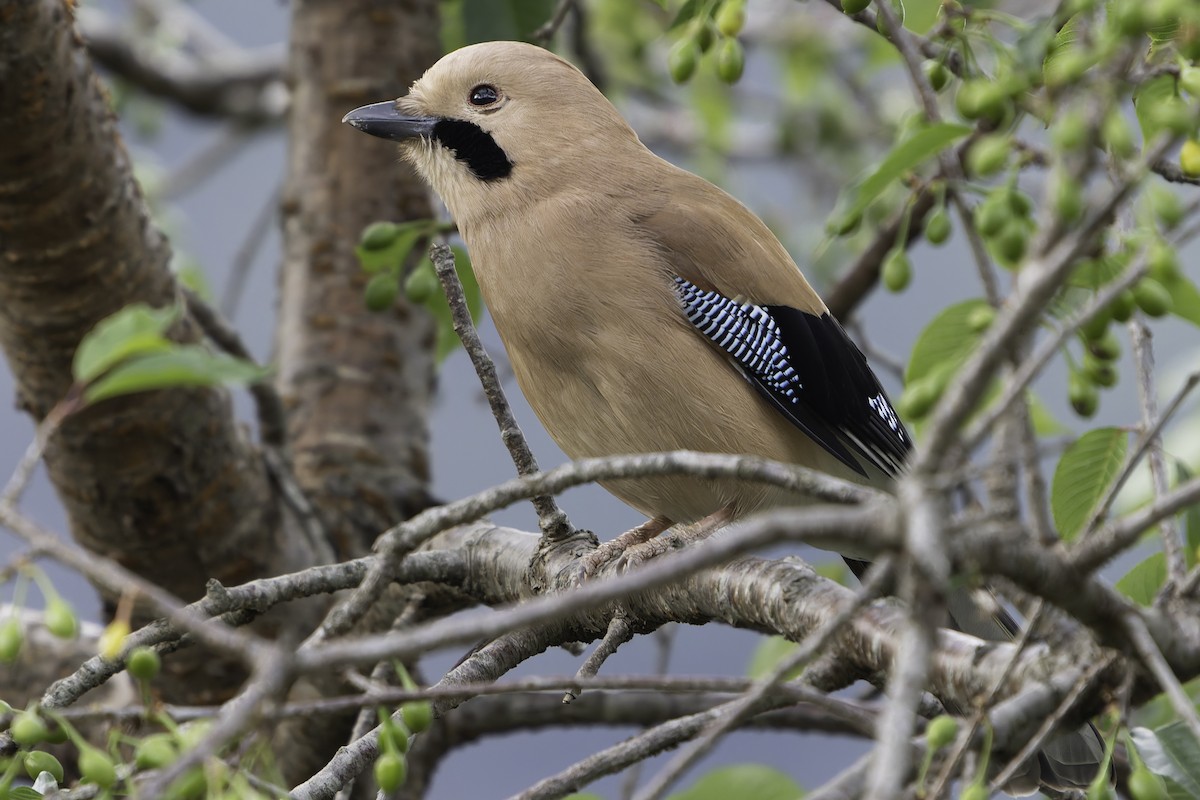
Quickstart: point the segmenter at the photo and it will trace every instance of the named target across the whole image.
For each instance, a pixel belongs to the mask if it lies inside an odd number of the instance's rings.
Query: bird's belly
[[[509,347],[517,380],[550,435],[571,459],[678,450],[751,455],[794,463],[849,477],[849,471],[774,410],[724,357],[686,327],[660,324],[657,336],[638,339],[635,350],[602,341],[603,333],[591,340],[596,353],[624,351],[625,359],[595,358],[587,349],[557,361],[528,357],[518,348]],[[807,502],[808,498],[765,485],[736,481],[663,476],[601,482],[608,491],[648,516],[662,515],[676,522],[691,522],[728,506],[741,516],[763,508]],[[683,358],[687,368],[676,367]]]

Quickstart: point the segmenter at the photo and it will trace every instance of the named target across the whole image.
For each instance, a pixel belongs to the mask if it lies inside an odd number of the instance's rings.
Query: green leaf
[[[964,137],[973,129],[969,126],[953,123],[940,123],[920,129],[905,141],[895,146],[874,171],[864,179],[852,186],[839,202],[839,210],[835,212],[846,218],[857,217],[894,181],[940,152],[955,141]]]
[[[670,796],[668,800],[728,800],[732,798],[752,798],[756,800],[797,800],[804,796],[804,791],[790,776],[776,769],[761,764],[739,764],[714,769],[699,779],[687,790]]]
[[[769,677],[779,664],[796,650],[798,645],[780,636],[767,636],[762,639],[753,651],[747,670],[747,677],[757,681]],[[792,680],[802,672],[803,667],[787,675],[786,680]]]
[[[1043,401],[1032,392],[1027,392],[1026,396],[1029,406],[1030,419],[1035,433],[1039,436],[1044,437],[1060,435],[1065,433],[1069,430],[1065,425],[1055,418]]]
[[[956,369],[975,347],[980,334],[973,330],[970,321],[973,311],[989,306],[984,300],[973,299],[950,306],[941,311],[923,330],[913,348],[905,373],[905,384],[910,384],[932,374],[937,370]]]
[[[150,353],[124,362],[115,367],[102,378],[87,387],[84,397],[90,403],[121,395],[163,388],[187,386],[208,386],[251,383],[267,376],[268,370],[255,364],[220,353],[214,353],[199,345],[186,345],[172,348],[166,351]]]
[[[1124,460],[1128,443],[1128,432],[1108,426],[1090,431],[1078,439],[1065,451],[1056,468],[1051,487],[1051,503],[1054,519],[1061,537],[1068,541],[1076,537],[1112,483]]]
[[[1184,723],[1177,721],[1153,730],[1139,726],[1132,730],[1132,737],[1139,755],[1152,772],[1175,784],[1186,793],[1182,797],[1191,798],[1200,797],[1200,745]]]
[[[708,0],[686,0],[678,11],[667,29],[669,31],[674,31],[687,23],[701,12],[704,8]]]
[[[1180,271],[1170,275],[1161,277],[1160,281],[1173,299],[1172,313],[1200,327],[1200,291],[1194,283]]]
[[[25,786],[9,788],[7,797],[13,800],[45,800],[45,796],[31,787]]]
[[[180,308],[176,306],[155,309],[145,304],[139,303],[128,306],[99,322],[81,341],[74,356],[73,373],[75,381],[82,384],[90,382],[122,360],[169,348],[173,344],[162,334],[180,317]]]
[[[1166,566],[1165,555],[1158,551],[1136,565],[1116,583],[1117,590],[1142,606],[1152,605],[1166,578]]]
[[[1163,128],[1161,120],[1155,117],[1157,110],[1164,104],[1177,98],[1176,78],[1172,75],[1161,75],[1146,82],[1136,89],[1134,93],[1135,112],[1141,128],[1144,143],[1148,145]]]
[[[1069,18],[1054,36],[1047,52],[1044,52],[1044,57],[1041,64],[1043,71],[1054,60],[1072,48],[1079,36],[1080,23],[1085,15],[1077,14]],[[1033,27],[1019,42],[1033,36],[1033,32],[1040,29],[1047,33],[1053,29],[1050,25],[1043,24]],[[1036,44],[1039,40],[1031,39],[1031,43]],[[1033,67],[1027,61],[1024,66]]]
[[[1111,256],[1104,256],[1100,258],[1083,259],[1076,264],[1068,278],[1068,285],[1088,289],[1097,289],[1120,276],[1128,265],[1127,260]]]

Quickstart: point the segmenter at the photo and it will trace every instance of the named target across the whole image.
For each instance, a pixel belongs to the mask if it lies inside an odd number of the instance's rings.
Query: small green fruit
[[[127,660],[127,671],[135,678],[142,681],[149,681],[154,679],[159,673],[161,666],[161,659],[156,651],[148,647],[137,647],[129,656]]]
[[[1104,337],[1108,332],[1108,328],[1111,318],[1106,309],[1101,309],[1099,312],[1086,322],[1080,325],[1079,330],[1082,335],[1090,342],[1098,341]]]
[[[1000,171],[1005,165],[1012,150],[1012,144],[1010,136],[999,134],[991,134],[979,138],[971,147],[967,155],[966,163],[969,173],[978,177],[987,177]]]
[[[377,274],[371,278],[366,287],[364,294],[364,299],[367,309],[374,312],[381,312],[391,308],[399,291],[399,284],[395,275],[389,271]]]
[[[106,753],[93,746],[84,744],[81,749],[78,761],[78,767],[83,782],[96,784],[103,788],[111,787],[116,781],[116,770],[112,760]]]
[[[861,214],[855,214],[853,215],[843,215],[836,217],[831,217],[826,224],[826,232],[828,235],[841,237],[850,235],[856,231],[861,224],[862,220]]]
[[[1115,361],[1121,356],[1121,344],[1112,330],[1107,330],[1104,335],[1086,343],[1088,351],[1094,356],[1099,359],[1107,361]]]
[[[951,79],[952,75],[949,69],[939,62],[931,59],[924,62],[922,66],[924,74],[934,92],[940,92],[947,86]]]
[[[1164,284],[1169,284],[1180,277],[1180,267],[1175,249],[1169,244],[1160,240],[1152,245],[1147,256],[1149,276]]]
[[[1078,415],[1084,418],[1090,418],[1096,413],[1099,403],[1099,393],[1095,386],[1083,375],[1079,373],[1072,373],[1069,379],[1068,390],[1068,398],[1072,407]]]
[[[1136,306],[1136,302],[1131,291],[1127,289],[1118,294],[1111,304],[1109,310],[1113,319],[1118,322],[1127,322],[1132,316]]]
[[[1058,53],[1046,61],[1043,70],[1044,83],[1049,87],[1056,88],[1069,85],[1078,81],[1094,64],[1094,57],[1087,52],[1077,49],[1073,49]]]
[[[387,753],[380,756],[375,762],[374,771],[376,782],[382,791],[389,793],[397,791],[405,782],[407,774],[407,765],[404,757],[396,754]]]
[[[1095,385],[1106,388],[1114,387],[1120,378],[1112,363],[1100,360],[1088,355],[1083,361],[1083,371],[1086,377]]]
[[[715,18],[716,28],[724,37],[735,37],[741,32],[745,24],[746,17],[744,0],[725,0],[718,9]]]
[[[64,770],[59,760],[49,753],[41,751],[30,751],[24,755],[24,766],[27,774],[31,780],[35,780],[43,771],[51,774],[57,782],[62,783],[64,779]]]
[[[23,628],[18,618],[12,617],[0,624],[0,662],[10,663],[16,660],[23,644]]]
[[[427,701],[411,701],[402,705],[401,714],[405,726],[414,733],[420,733],[428,729],[432,723],[433,717],[432,705]]]
[[[910,284],[912,275],[911,264],[903,248],[892,248],[884,258],[881,269],[881,275],[883,283],[888,290],[894,292],[901,292]]]
[[[1016,267],[1024,257],[1027,249],[1029,235],[1025,222],[1014,220],[1007,224],[993,242],[998,257],[1003,265],[1009,267]]]
[[[974,215],[977,230],[985,237],[990,238],[998,235],[1013,219],[1011,208],[997,195],[990,196],[976,208]]]
[[[731,84],[737,82],[743,74],[745,63],[745,55],[741,44],[737,39],[727,38],[722,41],[717,52],[717,73],[721,80]]]
[[[944,207],[940,206],[933,211],[925,222],[924,235],[927,241],[934,245],[940,245],[946,242],[951,234],[951,224],[949,216]]]
[[[1006,192],[1005,197],[1010,208],[1015,215],[1019,217],[1027,217],[1030,215],[1033,205],[1032,201],[1028,195],[1016,189],[1011,189]]]
[[[1195,128],[1192,111],[1179,97],[1170,97],[1153,104],[1148,110],[1150,119],[1159,126],[1177,136],[1183,136],[1194,132]]]
[[[205,800],[209,794],[209,789],[205,770],[201,767],[196,767],[187,771],[182,776],[172,783],[168,790],[167,796],[172,800]]]
[[[1087,791],[1086,796],[1087,800],[1116,800],[1116,796],[1106,777],[1101,777],[1098,781],[1090,785]]]
[[[865,10],[869,7],[871,0],[841,0],[841,6],[845,14],[856,14]]]
[[[944,714],[938,716],[931,720],[926,729],[926,740],[929,748],[935,751],[942,749],[954,741],[958,731],[958,722],[954,717]]]
[[[165,733],[146,736],[137,746],[134,753],[135,763],[139,769],[156,769],[164,767],[174,762],[178,755],[173,736]]]
[[[1082,191],[1079,185],[1065,175],[1058,175],[1054,183],[1053,190],[1053,201],[1056,212],[1060,220],[1068,223],[1077,221],[1083,215],[1085,203]]]
[[[986,82],[981,79],[970,79],[962,82],[955,96],[956,111],[966,120],[975,120],[982,116],[985,102],[988,94],[988,88]]]
[[[1161,779],[1144,766],[1140,766],[1131,773],[1128,782],[1128,789],[1133,800],[1168,800],[1168,795],[1165,785]]]
[[[1163,317],[1173,309],[1173,298],[1164,286],[1157,280],[1151,277],[1145,277],[1138,281],[1132,288],[1133,296],[1136,303],[1143,312],[1152,317]]]
[[[1200,66],[1187,66],[1181,70],[1179,78],[1179,86],[1191,95],[1194,99],[1200,99]]]
[[[377,221],[364,228],[360,240],[362,248],[368,250],[383,250],[390,246],[398,236],[398,228],[394,223],[385,221]]]
[[[43,619],[47,630],[58,638],[67,639],[73,639],[77,634],[79,625],[77,616],[69,603],[60,597],[53,597],[48,600]]]
[[[698,44],[692,38],[684,38],[674,44],[668,54],[668,71],[673,81],[681,84],[687,82],[694,74],[699,60],[700,52]]]
[[[1130,127],[1124,117],[1119,110],[1114,109],[1107,114],[1101,125],[1101,138],[1107,148],[1118,158],[1127,158],[1133,155],[1137,149]]]
[[[47,740],[51,733],[43,721],[34,711],[24,711],[15,716],[9,730],[14,742],[23,747],[32,747]]]
[[[696,41],[696,46],[700,48],[700,53],[707,53],[717,41],[717,29],[712,20],[706,17],[701,20],[698,16],[692,27],[692,36]]]
[[[1057,148],[1064,152],[1072,152],[1080,150],[1087,145],[1089,134],[1089,126],[1085,115],[1077,110],[1072,110],[1065,113],[1053,126],[1050,133],[1052,141]]]
[[[1190,177],[1200,177],[1200,141],[1193,139],[1188,139],[1183,145],[1181,149],[1179,163],[1184,174]]]
[[[1152,184],[1146,188],[1146,201],[1153,213],[1166,229],[1171,229],[1175,227],[1182,221],[1184,214],[1184,209],[1177,194],[1168,187],[1157,184]]]

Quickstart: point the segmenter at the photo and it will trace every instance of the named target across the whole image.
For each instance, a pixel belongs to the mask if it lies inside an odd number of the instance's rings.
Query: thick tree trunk
[[[428,462],[427,412],[433,393],[432,322],[426,313],[400,298],[389,313],[375,314],[365,310],[363,295],[366,280],[353,251],[362,228],[373,221],[428,218],[431,214],[427,191],[398,159],[394,145],[361,136],[340,121],[355,106],[397,96],[438,57],[437,3],[432,0],[305,0],[294,4],[290,49],[292,103],[289,124],[290,157],[284,202],[285,257],[278,341],[279,385],[290,410],[290,440],[298,478],[330,524],[340,556],[361,554],[384,528],[425,505]]]
[[[366,279],[353,251],[363,227],[374,221],[428,218],[432,214],[427,191],[399,160],[394,146],[362,136],[340,122],[346,112],[359,105],[397,96],[439,56],[437,0],[300,0],[293,4],[289,59],[292,97],[288,123],[290,148],[283,204],[284,256],[277,342],[280,389],[289,410],[289,442],[298,480],[320,512],[340,557],[362,555],[380,532],[428,504],[429,465],[427,415],[434,391],[433,322],[425,311],[400,298],[388,313],[370,313],[363,304]],[[283,725],[278,733],[280,767],[291,783],[303,780],[349,737],[353,714],[318,727],[303,721]],[[393,590],[361,626],[380,631],[410,602],[428,599],[410,592]],[[334,676],[297,685],[293,697],[344,691]]]
[[[79,340],[98,320],[133,302],[164,306],[177,300],[168,243],[150,220],[108,101],[73,26],[70,4],[59,0],[0,0],[0,341],[18,384],[19,404],[40,421],[65,394],[71,382],[71,360]],[[111,557],[189,601],[199,597],[210,576],[233,585],[257,576],[298,569],[314,563],[302,537],[290,535],[279,514],[263,464],[233,415],[227,392],[202,390],[174,390],[140,394],[100,404],[68,420],[51,441],[46,457],[50,476],[68,512],[74,537],[92,551]],[[185,675],[165,694],[176,702],[203,702],[237,688],[233,676],[211,665],[189,664],[182,654],[167,663]],[[194,325],[184,319],[179,335],[194,338]]]

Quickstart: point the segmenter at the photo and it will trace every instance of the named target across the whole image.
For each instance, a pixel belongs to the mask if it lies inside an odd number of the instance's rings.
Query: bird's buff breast
[[[598,314],[566,293],[544,298],[536,285],[530,285],[521,310],[502,302],[491,311],[507,350],[517,381],[542,425],[571,459],[678,450],[755,455],[785,461],[820,459],[824,452],[779,417],[717,352],[692,331],[679,312],[669,288],[664,287],[661,303]],[[805,502],[805,498],[761,485],[680,477],[652,477],[602,482],[607,491],[648,516],[662,515],[676,522],[691,522],[727,506],[742,515],[764,507]],[[489,294],[486,269],[479,275],[486,299]],[[836,473],[840,466],[830,457],[830,470]]]

